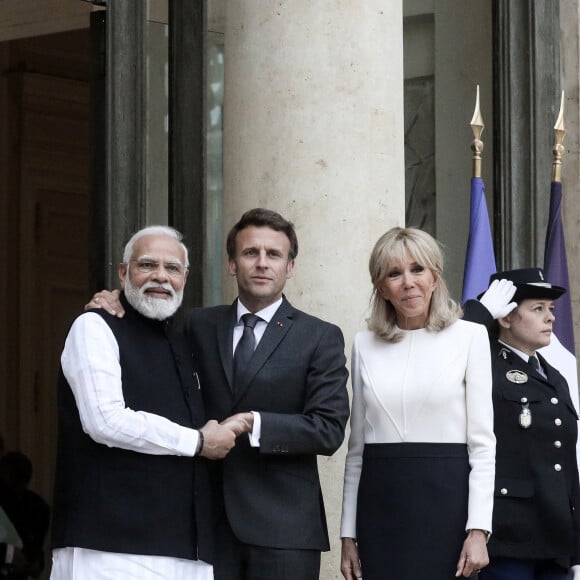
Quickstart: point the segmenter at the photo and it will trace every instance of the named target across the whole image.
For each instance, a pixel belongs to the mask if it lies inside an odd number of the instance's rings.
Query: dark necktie
[[[247,313],[242,316],[242,320],[244,324],[243,334],[237,345],[234,355],[234,387],[237,389],[245,373],[249,362],[254,352],[256,341],[254,333],[254,328],[261,318],[251,313]]]

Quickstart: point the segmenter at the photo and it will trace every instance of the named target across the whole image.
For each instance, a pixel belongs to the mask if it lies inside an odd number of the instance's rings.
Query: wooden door
[[[19,84],[20,149],[19,276],[20,296],[19,329],[20,341],[19,390],[19,439],[21,449],[30,456],[34,467],[33,487],[49,500],[52,492],[56,430],[56,382],[60,354],[68,327],[76,315],[81,312],[88,295],[88,242],[89,124],[89,90],[86,82],[23,72],[14,82]]]

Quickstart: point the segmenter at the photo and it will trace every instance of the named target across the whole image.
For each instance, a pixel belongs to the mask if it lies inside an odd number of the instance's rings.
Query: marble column
[[[226,230],[249,208],[261,206],[278,211],[296,224],[300,248],[294,277],[287,285],[286,294],[295,306],[342,326],[349,351],[354,333],[364,326],[370,291],[367,263],[374,242],[388,227],[404,224],[403,48],[402,1],[369,0],[365,2],[296,0],[278,1],[227,2],[225,36],[224,172],[224,226]],[[319,459],[333,551],[323,559],[321,579],[339,578],[339,526],[344,448],[333,457]],[[232,279],[225,281],[223,300],[230,301],[236,294]]]

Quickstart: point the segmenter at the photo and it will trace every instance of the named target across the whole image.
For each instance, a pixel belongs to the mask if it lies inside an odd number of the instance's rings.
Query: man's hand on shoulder
[[[85,305],[84,310],[95,309],[103,309],[112,315],[121,318],[124,316],[125,312],[119,298],[120,294],[119,290],[108,291],[103,289],[102,291],[95,293],[89,302]]]

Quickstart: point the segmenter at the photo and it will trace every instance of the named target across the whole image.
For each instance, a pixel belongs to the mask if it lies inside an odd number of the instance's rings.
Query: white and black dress
[[[352,354],[353,401],[348,455],[346,461],[341,536],[357,538],[364,580],[416,580],[422,578],[445,580],[454,578],[466,529],[491,530],[493,499],[495,447],[491,390],[491,368],[489,344],[484,327],[460,320],[440,332],[424,330],[403,331],[403,339],[396,343],[385,342],[369,331],[359,332],[355,338]]]

